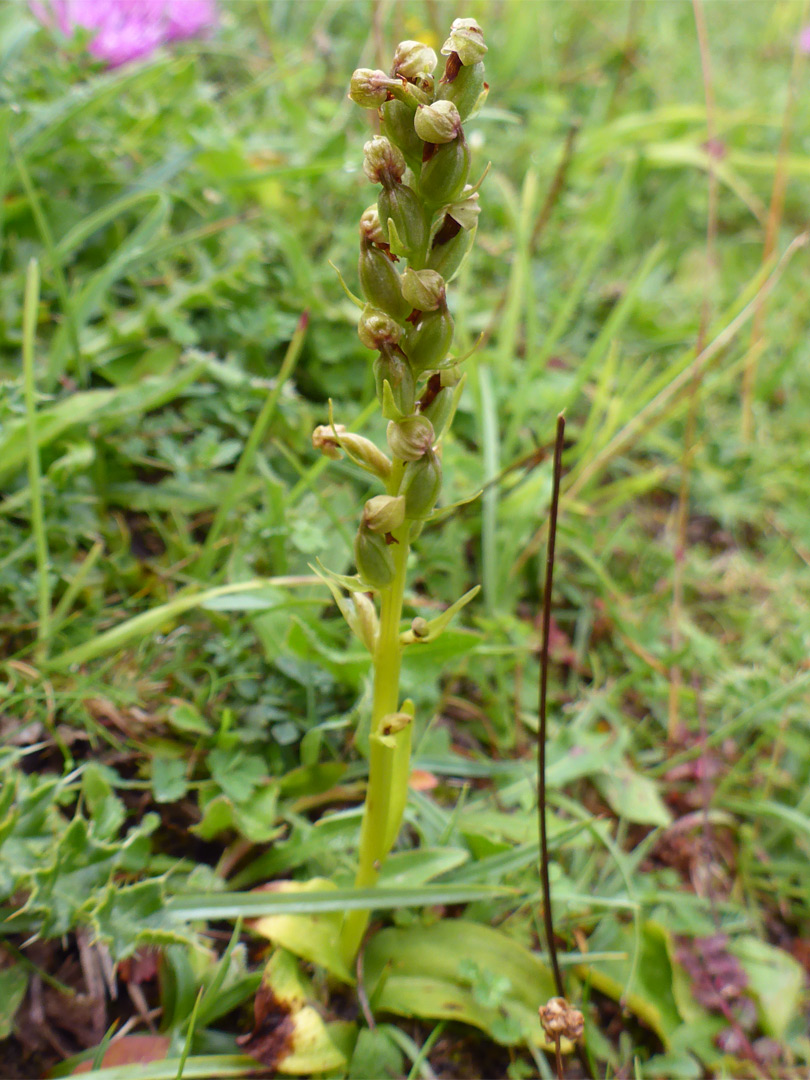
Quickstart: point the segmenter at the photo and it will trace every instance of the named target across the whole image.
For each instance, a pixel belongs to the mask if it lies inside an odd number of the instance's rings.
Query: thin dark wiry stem
[[[535,223],[532,234],[531,243],[535,248],[550,219],[554,208],[564,187],[568,172],[573,158],[575,143],[581,127],[580,119],[576,119],[570,123],[566,136],[561,157],[556,169],[542,207]]]
[[[540,872],[542,884],[545,934],[557,993],[561,998],[565,996],[555,943],[552,914],[546,815],[546,733],[548,668],[554,561],[565,424],[564,416],[560,414],[557,419],[553,472],[553,483],[549,522],[549,534],[545,574],[542,617],[542,636],[539,703],[538,768],[538,811],[541,854]]]

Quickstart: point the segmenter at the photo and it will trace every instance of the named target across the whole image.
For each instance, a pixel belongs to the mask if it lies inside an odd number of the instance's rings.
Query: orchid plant
[[[364,172],[380,193],[360,218],[359,280],[365,299],[353,298],[362,307],[357,334],[371,352],[377,396],[387,427],[387,451],[333,421],[315,429],[312,443],[330,457],[346,456],[378,479],[384,491],[366,501],[353,548],[358,575],[349,578],[320,570],[348,624],[372,655],[374,684],[370,735],[369,778],[361,829],[356,887],[375,886],[383,863],[397,838],[407,799],[414,706],[400,697],[400,667],[403,650],[433,640],[478,590],[474,588],[432,622],[418,616],[404,632],[401,627],[409,550],[424,527],[434,519],[442,484],[441,443],[451,424],[465,382],[458,366],[464,358],[451,352],[454,328],[446,289],[472,246],[479,212],[478,184],[469,185],[470,151],[462,126],[486,97],[483,57],[487,50],[481,29],[473,19],[457,19],[441,51],[446,60],[441,78],[434,75],[438,59],[432,47],[416,41],[404,41],[396,48],[390,75],[380,70],[358,69],[351,78],[350,98],[361,107],[378,111],[382,133],[365,143]],[[368,923],[368,912],[355,910],[344,917],[341,945],[347,963],[356,955]]]

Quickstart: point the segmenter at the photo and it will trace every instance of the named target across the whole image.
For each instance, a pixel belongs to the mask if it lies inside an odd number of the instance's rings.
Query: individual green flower
[[[383,71],[364,68],[359,68],[353,73],[350,84],[349,98],[363,108],[379,108],[388,98],[388,89],[391,79]]]
[[[406,164],[403,153],[384,136],[376,136],[364,144],[364,158],[363,169],[365,174],[372,183],[381,183],[386,188],[400,182],[404,175]]]
[[[409,309],[416,309],[423,312],[435,310],[445,301],[446,293],[445,281],[439,273],[431,269],[417,270],[407,267],[400,280],[401,284],[401,294],[407,302]]]
[[[385,345],[393,345],[397,343],[402,335],[402,329],[396,321],[385,312],[370,305],[366,305],[358,325],[358,335],[362,343],[369,349],[378,350]]]
[[[403,348],[416,374],[440,368],[445,363],[453,339],[454,323],[445,302],[434,311],[424,312],[416,324],[412,326],[403,341]]]
[[[428,517],[434,508],[441,489],[442,477],[441,463],[435,451],[430,450],[417,461],[410,462],[406,465],[403,476],[402,491],[405,495],[406,517],[411,520],[420,520]]]
[[[395,457],[405,461],[417,461],[432,449],[434,441],[434,429],[429,419],[421,415],[414,415],[398,421],[390,421],[387,430],[387,439],[390,450]]]
[[[428,227],[423,206],[415,191],[408,185],[402,183],[383,188],[378,199],[379,218],[384,235],[393,253],[409,259],[418,259],[427,242],[428,236]]]
[[[380,112],[383,134],[399,147],[412,169],[418,172],[421,162],[423,150],[423,144],[414,127],[414,111],[401,101],[397,99],[391,99],[382,106]]]
[[[449,143],[458,137],[461,131],[461,118],[455,104],[449,100],[440,100],[431,105],[419,105],[414,117],[414,128],[420,139],[426,142],[437,144]]]
[[[461,18],[454,21],[451,26],[451,32],[441,49],[441,54],[448,57],[453,53],[457,54],[462,65],[467,66],[473,65],[481,60],[488,50],[484,41],[483,32],[474,18]]]
[[[391,74],[401,76],[407,79],[413,79],[423,74],[432,74],[437,66],[438,60],[436,53],[430,46],[418,41],[407,40],[399,43],[395,51]]]
[[[394,563],[392,554],[384,537],[373,532],[366,524],[362,523],[355,538],[354,548],[355,560],[360,576],[369,587],[376,589],[384,588],[390,584],[394,576]]]
[[[340,459],[342,449],[358,464],[384,481],[389,477],[391,470],[391,462],[383,452],[370,440],[363,436],[346,431],[344,424],[320,425],[315,428],[312,435],[312,443],[314,448],[321,451],[325,456],[335,460]]]
[[[377,204],[375,203],[367,208],[363,213],[361,217],[359,226],[361,238],[368,243],[379,245],[385,245],[387,242],[381,226]]]
[[[470,152],[462,132],[452,141],[436,147],[435,152],[423,163],[420,178],[420,191],[429,204],[435,207],[457,200],[465,187],[470,167]]]
[[[469,230],[476,227],[480,209],[478,192],[473,192],[468,184],[461,194],[461,198],[447,207],[447,214],[465,230]],[[464,195],[466,191],[472,192],[465,199]]]
[[[400,322],[406,319],[413,307],[403,295],[401,279],[388,255],[376,245],[361,242],[358,270],[361,287],[368,302]]]
[[[405,519],[405,496],[377,495],[365,502],[362,519],[363,523],[374,532],[384,535],[392,532],[400,527]]]
[[[405,353],[397,346],[383,346],[374,362],[373,371],[378,399],[382,402],[385,396],[384,385],[387,381],[396,408],[402,415],[409,415],[413,412],[415,401],[415,381],[413,369]]]

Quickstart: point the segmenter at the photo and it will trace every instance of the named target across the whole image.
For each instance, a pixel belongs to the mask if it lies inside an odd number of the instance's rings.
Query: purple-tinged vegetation
[[[212,29],[216,23],[217,14],[214,0],[29,0],[32,12],[43,25],[56,29],[67,38],[72,38],[79,29],[94,32],[87,47],[90,53],[110,67],[117,67],[132,61],[146,58],[162,45],[202,34]]]

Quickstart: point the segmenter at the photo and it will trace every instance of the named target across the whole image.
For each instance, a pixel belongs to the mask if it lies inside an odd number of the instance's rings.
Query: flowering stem
[[[394,735],[381,738],[384,718],[398,712],[401,657],[400,630],[409,546],[407,538],[409,530],[406,525],[399,532],[393,556],[395,570],[393,582],[380,593],[380,624],[377,646],[373,657],[374,689],[370,734],[369,777],[362,823],[355,886],[362,889],[376,884],[382,863],[392,847],[398,833],[407,798],[411,734],[410,724]],[[368,911],[356,910],[347,913],[342,929],[341,946],[348,963],[354,959],[368,924]],[[394,466],[391,483],[398,486],[400,479]]]
[[[371,653],[375,677],[369,741],[369,777],[360,835],[356,887],[374,887],[384,861],[396,841],[407,800],[414,707],[412,701],[399,702],[402,648],[435,639],[453,616],[477,591],[471,590],[434,621],[417,617],[403,635],[400,627],[410,544],[433,518],[442,483],[441,443],[452,421],[464,383],[458,368],[464,358],[451,354],[454,326],[445,290],[469,251],[478,221],[478,185],[467,184],[471,154],[461,124],[485,98],[483,34],[474,19],[455,20],[441,53],[448,58],[440,81],[433,76],[438,56],[425,44],[406,40],[397,47],[390,75],[381,70],[359,69],[352,75],[350,97],[361,107],[377,110],[385,133],[365,143],[363,173],[380,188],[376,202],[361,217],[358,275],[365,300],[357,329],[360,342],[375,354],[373,369],[377,397],[387,422],[386,440],[390,457],[370,440],[348,432],[332,418],[313,432],[313,444],[331,458],[342,454],[384,483],[386,493],[366,500],[353,548],[358,574],[352,579],[328,573],[323,577],[349,626]],[[369,911],[351,911],[344,917],[340,945],[348,965],[355,960],[369,921]]]

